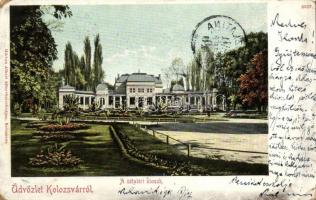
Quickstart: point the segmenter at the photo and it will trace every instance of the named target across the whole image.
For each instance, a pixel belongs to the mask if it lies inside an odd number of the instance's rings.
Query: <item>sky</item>
[[[62,30],[52,32],[57,46],[58,54],[58,58],[53,64],[53,68],[57,71],[63,68],[64,62],[64,51],[66,43],[69,41],[79,56],[83,55],[83,41],[86,36],[90,38],[93,54],[93,41],[96,34],[100,34],[101,43],[103,52],[103,62],[102,66],[105,73],[105,81],[113,84],[117,75],[126,73],[141,72],[157,75],[161,73],[170,66],[173,59],[180,56],[186,65],[194,57],[191,48],[191,35],[197,24],[204,19],[212,15],[225,15],[234,19],[242,26],[246,33],[263,31],[267,33],[267,26],[266,22],[267,14],[266,4],[261,3],[245,4],[178,4],[134,5],[78,5],[70,6],[73,16],[63,20],[63,25]]]

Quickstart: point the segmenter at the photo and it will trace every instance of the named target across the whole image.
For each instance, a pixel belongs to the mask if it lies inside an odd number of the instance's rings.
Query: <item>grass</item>
[[[11,120],[11,127],[12,152],[11,156],[12,168],[11,174],[13,177],[44,176],[111,176],[150,175],[163,175],[164,171],[159,170],[146,165],[146,166],[136,163],[122,157],[120,150],[117,145],[113,142],[109,132],[109,125],[102,125],[90,124],[90,128],[85,130],[79,130],[72,132],[76,137],[72,140],[64,142],[57,142],[61,145],[66,145],[66,148],[71,150],[73,154],[83,160],[85,162],[77,167],[71,168],[51,167],[49,168],[33,167],[28,164],[29,158],[34,157],[41,149],[55,144],[55,141],[49,141],[45,142],[41,141],[39,137],[35,137],[31,134],[37,129],[33,128],[26,128],[27,123],[19,120]]]
[[[191,157],[189,158],[174,147],[165,143],[149,134],[134,127],[133,125],[123,124],[118,127],[133,141],[133,142],[136,147],[140,150],[149,153],[155,154],[162,158],[170,159],[170,160],[190,162],[193,167],[195,166],[202,167],[206,170],[209,175],[268,175],[268,164],[253,164],[242,162],[221,160],[209,158],[199,158]]]

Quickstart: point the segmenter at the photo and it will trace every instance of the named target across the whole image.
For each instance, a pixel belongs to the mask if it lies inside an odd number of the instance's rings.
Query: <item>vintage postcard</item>
[[[315,176],[316,136],[316,92],[315,1],[198,1],[93,1],[89,3],[81,1],[32,1],[9,1],[0,8],[1,40],[1,122],[0,193],[0,200],[47,199],[161,199],[171,200],[208,199],[285,199],[315,199],[316,180]]]

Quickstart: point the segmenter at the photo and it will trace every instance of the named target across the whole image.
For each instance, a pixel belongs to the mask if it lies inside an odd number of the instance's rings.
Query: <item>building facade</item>
[[[62,109],[65,102],[64,96],[69,95],[73,95],[79,98],[79,107],[84,110],[88,109],[93,104],[102,109],[136,109],[140,108],[147,109],[154,109],[158,104],[163,104],[169,107],[173,107],[187,109],[196,109],[200,111],[208,109],[212,109],[216,107],[217,90],[215,88],[212,92],[192,91],[186,91],[184,87],[177,84],[173,86],[172,90],[168,89],[163,89],[163,84],[160,75],[156,76],[144,73],[134,73],[128,74],[118,75],[115,81],[114,90],[110,90],[107,84],[103,83],[99,84],[96,88],[96,91],[84,91],[76,90],[73,86],[66,85],[59,88],[59,108]]]

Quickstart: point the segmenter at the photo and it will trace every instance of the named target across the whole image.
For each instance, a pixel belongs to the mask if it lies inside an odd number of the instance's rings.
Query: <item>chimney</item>
[[[158,74],[158,79],[161,79],[161,74]]]

